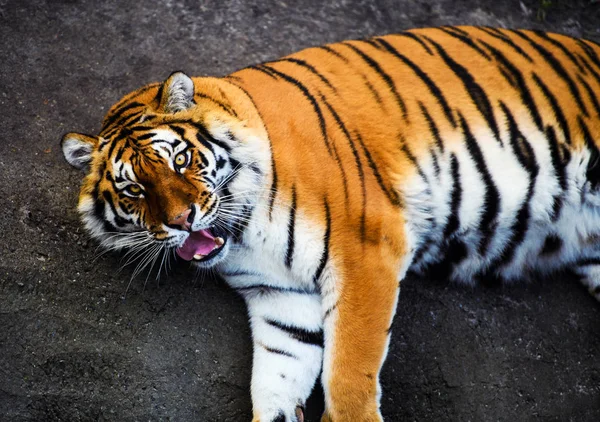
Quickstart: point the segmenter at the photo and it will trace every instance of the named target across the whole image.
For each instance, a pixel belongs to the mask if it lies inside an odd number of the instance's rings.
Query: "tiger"
[[[69,132],[61,140],[64,156],[71,165],[85,172],[77,207],[87,231],[108,250],[124,250],[139,271],[160,261],[159,273],[169,255],[200,269],[212,269],[246,301],[254,346],[250,389],[254,422],[303,421],[306,401],[320,375],[326,407],[321,421],[381,421],[379,373],[386,356],[401,283],[408,273],[470,284],[496,279],[507,282],[543,276],[565,269],[573,270],[593,295],[600,300],[600,49],[593,41],[538,31],[466,26],[442,26],[314,47],[271,61],[250,66],[223,77],[191,77],[180,71],[127,95],[109,109],[97,136]]]

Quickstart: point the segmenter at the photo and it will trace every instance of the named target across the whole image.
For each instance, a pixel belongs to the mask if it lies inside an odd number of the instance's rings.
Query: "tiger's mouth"
[[[189,261],[200,261],[205,262],[209,261],[218,255],[222,251],[223,247],[227,241],[227,236],[225,232],[215,227],[210,227],[210,228],[193,232],[192,231],[183,244],[176,249],[177,255],[183,259]]]

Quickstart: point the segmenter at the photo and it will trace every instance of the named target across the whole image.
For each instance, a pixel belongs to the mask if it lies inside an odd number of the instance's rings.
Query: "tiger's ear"
[[[82,170],[86,170],[91,160],[92,153],[94,149],[98,144],[99,138],[78,133],[67,133],[62,137],[61,144],[62,150],[66,160],[74,167]]]
[[[160,89],[161,91],[161,95],[159,107],[159,111],[163,113],[174,113],[188,109],[193,106],[194,88],[194,84],[191,78],[182,72],[178,71],[171,74]]]

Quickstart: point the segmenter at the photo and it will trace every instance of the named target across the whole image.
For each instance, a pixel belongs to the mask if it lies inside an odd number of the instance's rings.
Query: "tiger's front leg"
[[[367,422],[382,421],[379,402],[381,394],[379,382],[379,373],[387,352],[390,334],[390,328],[397,303],[399,288],[399,273],[405,271],[400,265],[401,261],[386,253],[375,250],[365,252],[360,260],[348,260],[344,263],[343,276],[330,290],[324,286],[323,298],[324,308],[327,302],[334,302],[325,313],[326,317],[324,321],[325,347],[323,366],[323,383],[325,394],[326,410],[322,422],[339,422],[348,421]],[[328,291],[337,297],[335,301],[328,300],[326,295]]]
[[[303,412],[304,405],[321,370],[323,347],[323,339],[320,295],[316,292],[312,293],[300,291],[269,288],[259,288],[241,290],[248,306],[253,340],[253,364],[251,390],[254,417],[252,422],[304,422]]]

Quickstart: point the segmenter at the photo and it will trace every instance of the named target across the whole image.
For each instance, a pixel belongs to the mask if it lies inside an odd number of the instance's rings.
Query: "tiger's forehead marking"
[[[187,143],[181,139],[179,135],[170,129],[160,128],[162,129],[156,129],[151,132],[153,135],[149,140],[149,145],[164,159],[169,162],[172,157],[188,147]]]

